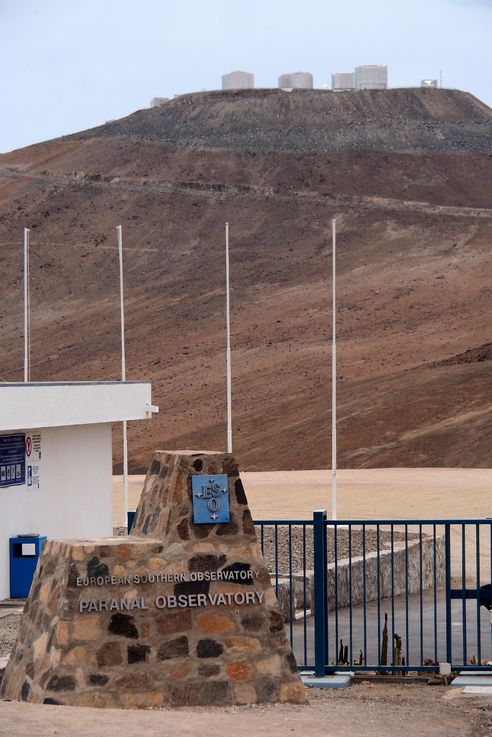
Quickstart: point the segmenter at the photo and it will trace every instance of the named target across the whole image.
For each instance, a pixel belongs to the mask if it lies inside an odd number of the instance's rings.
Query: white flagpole
[[[337,520],[337,431],[336,424],[337,381],[336,370],[336,219],[332,219],[332,224],[332,519]]]
[[[24,381],[25,383],[29,382],[30,367],[29,364],[30,351],[29,320],[29,235],[30,231],[28,228],[24,228]]]
[[[225,228],[226,262],[226,330],[227,336],[226,359],[227,400],[227,452],[232,454],[232,378],[231,355],[231,340],[230,317],[230,280],[229,257],[229,223],[226,221]]]
[[[122,225],[116,226],[118,245],[119,267],[120,299],[121,346],[121,380],[126,382],[126,366],[125,343],[125,327],[124,304],[123,260]],[[127,421],[123,420],[123,493],[124,521],[126,526],[128,509],[128,454],[127,431]]]

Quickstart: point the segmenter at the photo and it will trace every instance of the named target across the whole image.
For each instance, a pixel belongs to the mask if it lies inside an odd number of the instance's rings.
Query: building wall
[[[387,89],[388,83],[388,75],[387,66],[375,65],[356,66],[354,73],[355,88],[358,90],[383,89]]]
[[[112,454],[111,423],[40,429],[41,441],[40,482],[39,489],[29,489],[26,485],[0,488],[0,600],[9,596],[9,537],[22,533],[35,532],[50,538],[89,538],[112,535]]]
[[[313,75],[307,72],[294,72],[296,73],[291,73],[280,75],[278,79],[278,88],[284,88],[311,89],[313,88]]]
[[[236,71],[229,73],[222,76],[222,89],[245,89],[254,88],[254,74],[241,71]]]
[[[354,74],[353,72],[348,72],[344,73],[336,73],[332,74],[332,90],[338,91],[345,90],[351,90],[355,89]]]

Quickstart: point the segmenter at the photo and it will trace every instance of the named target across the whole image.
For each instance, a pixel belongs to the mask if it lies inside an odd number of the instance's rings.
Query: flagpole
[[[116,227],[117,232],[119,267],[120,305],[121,343],[121,380],[126,382],[126,365],[125,342],[125,327],[124,304],[123,258],[122,229],[122,225]],[[128,511],[128,453],[127,430],[127,421],[123,420],[123,493],[124,521],[126,526]]]
[[[232,376],[231,353],[231,338],[230,315],[230,277],[229,254],[229,223],[226,221],[225,228],[226,271],[226,339],[227,343],[226,348],[226,382],[227,404],[227,452],[232,454]]]
[[[332,519],[337,520],[337,438],[336,415],[337,394],[336,355],[336,219],[332,219],[332,224]]]
[[[25,383],[29,382],[30,366],[29,367],[30,348],[29,343],[30,337],[29,332],[29,238],[30,230],[25,227],[24,230],[24,381]]]

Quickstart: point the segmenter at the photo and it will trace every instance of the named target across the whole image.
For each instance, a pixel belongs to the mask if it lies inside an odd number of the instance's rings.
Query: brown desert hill
[[[231,224],[234,444],[243,469],[323,468],[330,463],[331,218],[338,218],[339,460],[341,466],[490,466],[492,453],[490,324],[492,315],[492,111],[470,95],[458,91],[418,89],[334,94],[321,91],[256,90],[191,94],[100,127],[0,156],[0,255],[3,273],[2,350],[0,377],[5,380],[22,380],[22,227],[31,227],[32,380],[119,378],[119,320],[117,260],[114,225],[124,225],[128,379],[151,378],[154,400],[161,408],[158,419],[130,427],[131,471],[144,471],[153,448],[225,446],[224,222]],[[115,442],[116,469],[121,459]]]

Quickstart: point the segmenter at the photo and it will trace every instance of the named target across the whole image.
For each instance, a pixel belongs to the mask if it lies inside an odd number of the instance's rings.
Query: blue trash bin
[[[135,511],[128,511],[127,514],[127,530],[128,534],[130,534],[133,524],[136,513],[136,509]]]
[[[27,537],[17,536],[9,539],[10,551],[10,598],[27,598],[31,585],[36,567],[43,545],[47,538],[38,536]]]

